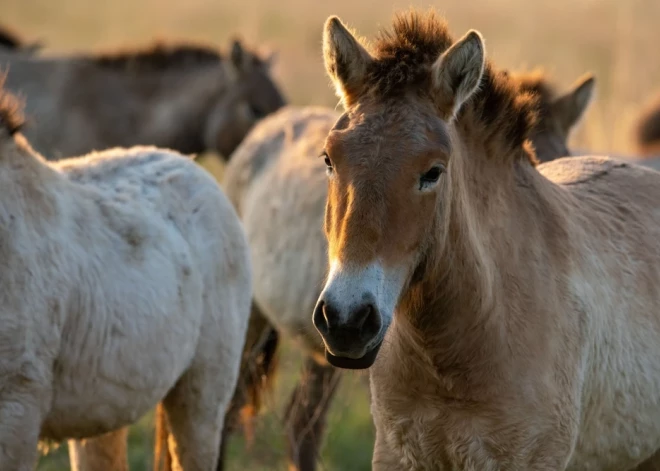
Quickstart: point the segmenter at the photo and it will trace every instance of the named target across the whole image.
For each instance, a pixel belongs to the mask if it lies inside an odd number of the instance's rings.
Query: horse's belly
[[[62,397],[57,398],[43,424],[41,430],[41,437],[58,441],[70,438],[85,438],[108,432],[132,424],[151,409],[167,392],[167,388],[155,389],[147,391],[137,391],[102,381],[79,382],[81,389],[76,392],[66,391]]]
[[[140,297],[126,296],[123,303],[118,301],[108,316],[97,316],[95,325],[92,318],[80,322],[82,327],[73,329],[62,337],[62,349],[54,367],[52,405],[42,428],[42,437],[56,440],[94,435],[116,429],[135,422],[161,400],[188,368],[194,358],[201,330],[203,315],[202,279],[194,272],[185,283],[179,284],[163,283],[159,286],[141,286],[142,293],[151,288],[153,299],[160,302],[140,302],[146,295]]]

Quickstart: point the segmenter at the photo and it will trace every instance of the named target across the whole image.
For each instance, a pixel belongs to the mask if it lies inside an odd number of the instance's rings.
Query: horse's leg
[[[81,440],[68,440],[69,453],[72,471],[128,471],[128,459],[127,446],[128,426],[96,437]]]
[[[233,377],[215,367],[218,363],[218,358],[213,358],[215,365],[210,365],[205,363],[195,364],[185,373],[165,398],[163,402],[170,431],[169,446],[173,471],[215,471],[221,443],[221,433],[223,429],[225,414],[234,390],[237,374]]]
[[[226,448],[229,436],[238,428],[242,427],[247,440],[251,439],[253,422],[261,409],[265,394],[272,390],[274,376],[278,366],[277,355],[279,343],[279,334],[264,315],[259,307],[253,302],[251,306],[251,311],[238,381],[228,410],[225,416],[219,462],[215,471],[223,471],[224,467]]]
[[[12,389],[12,381],[1,381],[0,386],[0,470],[23,471],[33,471],[36,466],[38,455],[38,445],[42,419],[44,415],[44,405],[50,403],[49,395],[40,393],[34,394],[29,385],[19,383],[26,383],[30,381],[25,377],[16,377],[20,387],[19,391]]]
[[[340,370],[328,365],[320,365],[309,356],[305,363],[301,378],[293,392],[286,410],[286,423],[289,463],[289,470],[311,471],[315,470],[326,423],[326,416],[340,380]]]

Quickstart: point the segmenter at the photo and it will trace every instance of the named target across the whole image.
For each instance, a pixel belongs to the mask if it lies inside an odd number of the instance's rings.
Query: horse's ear
[[[590,102],[593,96],[596,80],[593,74],[588,73],[579,78],[571,87],[570,91],[556,99],[552,105],[556,118],[563,131],[568,133],[572,127],[576,125],[584,113]]]
[[[272,51],[264,58],[263,63],[267,66],[265,67],[271,68],[279,58],[279,51]]]
[[[433,65],[431,70],[433,91],[439,108],[445,118],[450,118],[456,115],[463,103],[471,97],[478,87],[485,67],[485,47],[481,34],[475,30],[471,30],[442,54]]]
[[[325,23],[323,37],[323,51],[324,61],[327,73],[334,83],[337,95],[342,101],[346,108],[357,100],[364,90],[367,71],[373,59],[369,53],[356,37],[344,26],[338,17],[330,16]]]
[[[245,62],[246,56],[244,49],[239,39],[233,39],[231,49],[231,60],[235,67],[241,70]]]

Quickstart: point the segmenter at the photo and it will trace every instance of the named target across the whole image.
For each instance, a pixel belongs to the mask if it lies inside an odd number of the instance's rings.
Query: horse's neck
[[[510,302],[503,277],[525,277],[530,265],[520,261],[521,267],[513,266],[521,255],[528,253],[523,246],[535,243],[535,213],[539,210],[532,202],[535,197],[543,198],[546,182],[529,164],[515,164],[510,173],[505,172],[495,175],[484,172],[478,173],[465,168],[464,179],[460,175],[450,183],[450,207],[445,218],[439,225],[438,232],[443,233],[436,253],[429,256],[430,264],[423,279],[408,290],[397,314],[402,320],[395,328],[396,345],[406,357],[418,356],[426,366],[426,374],[434,376],[437,381],[451,385],[451,395],[474,398],[484,393],[492,382],[492,375],[505,375],[508,338],[506,334]]]

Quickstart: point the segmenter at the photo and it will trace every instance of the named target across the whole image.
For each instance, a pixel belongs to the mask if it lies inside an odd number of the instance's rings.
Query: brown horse
[[[284,108],[256,125],[230,159],[225,169],[223,184],[244,223],[253,255],[254,303],[246,349],[247,355],[237,393],[247,394],[253,401],[250,413],[258,412],[263,392],[256,388],[240,390],[242,384],[269,387],[277,365],[273,361],[279,334],[293,340],[305,356],[302,375],[288,402],[285,427],[291,469],[310,471],[315,469],[323,437],[326,415],[340,380],[340,371],[325,362],[322,342],[309,320],[309,315],[322,288],[326,274],[327,245],[321,228],[326,200],[325,167],[317,157],[327,135],[341,114],[331,109],[318,107],[288,107]],[[595,79],[587,75],[566,92],[558,93],[544,74],[535,72],[513,74],[522,92],[533,92],[538,94],[543,113],[531,139],[540,155],[547,161],[569,154],[566,144],[568,132],[587,107]],[[248,379],[251,374],[267,380]],[[243,404],[245,400],[237,399],[236,404]]]
[[[149,48],[106,54],[55,57],[25,56],[0,51],[0,68],[8,70],[6,88],[26,99],[26,113],[32,124],[26,133],[35,149],[50,159],[82,154],[97,149],[138,145],[152,145],[173,149],[186,154],[215,151],[228,156],[258,120],[283,106],[285,100],[269,74],[270,61],[243,47],[240,42],[234,41],[229,56],[222,55],[215,48],[184,44],[172,45],[158,44]]]
[[[324,32],[325,65],[346,110],[327,136],[324,153],[329,185],[325,221],[330,272],[312,318],[323,338],[329,363],[342,368],[370,368],[372,411],[376,428],[373,470],[627,470],[651,456],[660,446],[660,249],[660,172],[602,157],[573,157],[539,165],[528,142],[537,114],[537,97],[518,93],[515,83],[486,59],[482,36],[474,30],[454,42],[444,22],[431,12],[424,16],[414,12],[397,16],[392,30],[383,32],[371,48],[362,43],[335,17],[328,18]]]

